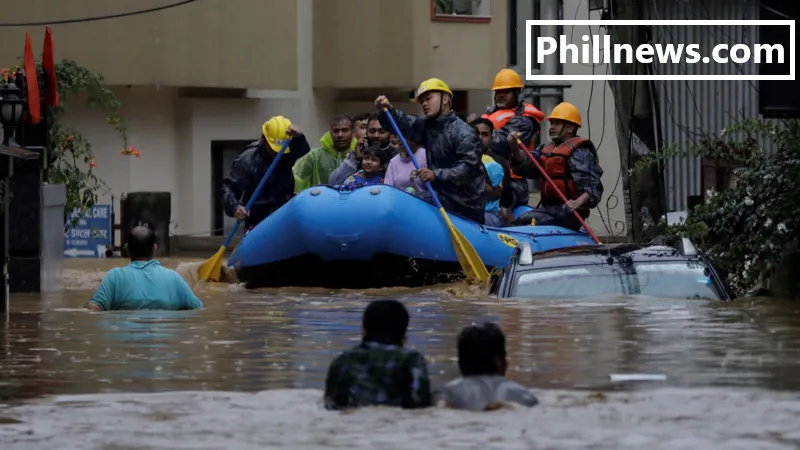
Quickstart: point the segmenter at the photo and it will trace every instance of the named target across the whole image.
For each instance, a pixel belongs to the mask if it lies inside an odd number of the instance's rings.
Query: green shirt
[[[419,352],[392,345],[387,345],[374,342],[362,342],[361,344],[345,352],[335,359],[329,367],[325,387],[325,405],[327,409],[342,409],[375,405],[391,406],[407,408],[419,408],[432,406],[429,377],[425,360]]]

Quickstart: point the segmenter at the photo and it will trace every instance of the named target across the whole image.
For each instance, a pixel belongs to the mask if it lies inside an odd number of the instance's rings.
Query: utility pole
[[[637,242],[643,238],[643,225],[666,214],[666,201],[661,186],[663,177],[659,167],[653,167],[635,174],[629,174],[629,170],[648,153],[659,151],[659,140],[655,123],[657,116],[655,109],[655,89],[649,80],[623,81],[608,81],[616,100],[616,124],[623,182],[623,192],[628,234]],[[612,44],[629,44],[634,52],[639,45],[649,42],[648,29],[644,26],[608,26]],[[610,19],[615,20],[646,20],[644,8],[635,0],[612,0],[610,4]],[[638,62],[634,54],[632,64],[612,64],[612,70],[618,75],[648,75],[648,66]]]
[[[556,88],[542,89],[540,92],[541,98],[540,103],[542,110],[546,115],[550,113],[556,105],[562,101],[563,97],[563,89]],[[560,15],[560,1],[556,0],[544,0],[540,2],[540,14],[542,20],[558,20]],[[543,75],[558,75],[559,71],[559,57],[557,52],[545,56],[541,68]],[[559,30],[557,25],[543,25],[541,29],[542,36],[555,38],[557,41],[559,37]],[[543,121],[541,127],[539,143],[545,136],[549,136],[549,122]]]

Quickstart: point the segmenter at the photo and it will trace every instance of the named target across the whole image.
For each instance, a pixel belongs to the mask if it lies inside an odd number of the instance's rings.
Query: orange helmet
[[[524,84],[519,74],[515,71],[511,69],[505,68],[498,72],[494,79],[492,91],[508,89],[524,89]]]
[[[583,126],[579,110],[573,105],[569,103],[562,102],[554,108],[547,120],[558,119],[566,121],[575,124],[579,127]]]

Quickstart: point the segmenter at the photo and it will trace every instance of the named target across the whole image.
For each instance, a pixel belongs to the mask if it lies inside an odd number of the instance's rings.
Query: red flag
[[[40,107],[41,109],[38,82],[36,72],[36,67],[34,55],[32,49],[31,38],[27,32],[26,37],[24,57],[24,67],[26,78],[28,94],[28,107],[31,118],[31,123],[36,124],[40,122],[41,118]]]
[[[47,78],[47,96],[46,101],[49,106],[59,106],[59,98],[57,88],[52,33],[51,28],[47,27],[46,28],[42,58],[42,67],[46,74]]]

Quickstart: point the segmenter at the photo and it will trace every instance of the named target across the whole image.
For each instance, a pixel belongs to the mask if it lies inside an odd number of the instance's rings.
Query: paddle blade
[[[210,281],[219,282],[221,276],[222,262],[225,249],[223,245],[214,255],[198,267],[198,279],[202,281]]]
[[[489,280],[490,274],[474,248],[469,242],[452,223],[444,209],[440,208],[439,210],[448,227],[451,237],[457,259],[467,277],[482,282]]]

